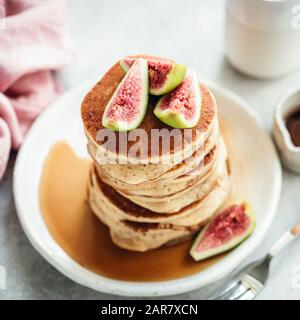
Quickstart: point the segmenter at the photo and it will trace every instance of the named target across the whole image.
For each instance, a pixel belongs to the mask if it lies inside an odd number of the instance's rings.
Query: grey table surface
[[[224,0],[191,0],[187,1],[175,0],[164,1],[156,0],[69,0],[67,8],[67,21],[77,55],[77,59],[71,66],[59,73],[59,77],[66,89],[73,87],[90,78],[99,78],[106,69],[122,56],[137,53],[146,53],[170,57],[186,63],[195,68],[200,76],[214,81],[235,92],[247,101],[260,117],[266,130],[271,131],[273,111],[277,101],[286,89],[300,83],[300,69],[280,79],[266,81],[248,78],[231,68],[224,58],[223,40]],[[0,264],[6,268],[6,290],[0,289],[0,299],[119,299],[120,297],[99,293],[76,284],[62,275],[46,262],[32,247],[22,230],[15,211],[12,190],[12,178],[15,155],[13,154],[4,178],[0,184]],[[298,239],[273,262],[271,273],[271,278],[259,299],[300,299],[300,239]],[[282,194],[276,216],[268,233],[255,253],[249,257],[246,263],[262,256],[279,236],[300,218],[300,177],[284,170]],[[176,299],[206,299],[209,293],[222,283],[218,283],[213,286],[174,297]]]

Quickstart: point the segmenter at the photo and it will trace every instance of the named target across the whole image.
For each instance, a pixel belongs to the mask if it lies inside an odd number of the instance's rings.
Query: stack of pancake
[[[172,155],[172,162],[153,161],[153,153],[149,163],[135,159],[131,159],[128,153],[122,154],[121,148],[114,149],[104,148],[103,142],[97,139],[97,135],[102,128],[102,116],[105,108],[115,90],[125,74],[118,62],[113,66],[86,96],[82,104],[82,117],[86,134],[88,139],[88,150],[93,160],[89,185],[89,202],[92,209],[101,221],[108,226],[113,242],[117,245],[128,250],[145,251],[165,245],[173,244],[190,238],[205,225],[228,196],[230,187],[226,148],[219,131],[217,108],[213,95],[205,85],[201,83],[199,87],[202,97],[201,117],[197,125],[190,132],[190,141],[180,146],[171,145],[168,155]],[[153,109],[157,101],[157,97],[150,97],[146,115],[139,128],[145,130],[150,135],[151,129],[172,129],[157,119],[153,113]],[[121,158],[127,163],[105,163],[104,158]],[[142,150],[140,154],[150,155],[150,141],[142,146],[148,150]],[[156,158],[162,159],[166,156],[162,147],[159,146]],[[128,151],[134,143],[128,139],[126,148]],[[194,151],[184,153],[184,148]],[[121,138],[116,131],[117,141]],[[187,154],[186,159],[181,156]]]

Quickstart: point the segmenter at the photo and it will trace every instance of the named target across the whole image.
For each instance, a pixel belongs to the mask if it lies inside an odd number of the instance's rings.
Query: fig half
[[[202,98],[196,73],[193,69],[188,69],[186,73],[185,77],[182,83],[175,89],[161,98],[155,106],[154,113],[161,121],[174,128],[189,128],[193,127],[198,123],[201,113]]]
[[[149,90],[150,94],[155,95],[162,95],[167,93],[171,91],[179,85],[183,80],[185,76],[186,70],[186,66],[182,64],[178,64],[171,60],[163,58],[157,57],[147,56],[143,56],[148,60],[149,80]],[[128,72],[131,66],[136,59],[137,58],[133,56],[129,56],[120,61],[120,65],[125,72]]]
[[[102,125],[106,128],[116,131],[128,131],[137,128],[144,118],[146,112],[148,101],[148,65],[146,60],[142,59],[137,59],[122,80],[107,105],[104,112],[102,120]]]
[[[210,257],[227,251],[237,246],[238,245],[251,235],[255,227],[255,217],[249,204],[245,203],[235,204],[225,209],[220,213],[213,217],[213,218],[203,229],[197,237],[190,251],[191,256],[197,261],[199,261]]]

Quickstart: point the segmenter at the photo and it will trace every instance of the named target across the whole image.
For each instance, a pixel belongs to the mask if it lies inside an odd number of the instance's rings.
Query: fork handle
[[[268,254],[272,257],[274,257],[279,254],[282,250],[283,249],[295,239],[298,234],[300,234],[300,220],[292,229],[284,233],[271,249]]]
[[[296,235],[300,234],[300,221],[291,229],[291,233],[295,236],[298,236]]]

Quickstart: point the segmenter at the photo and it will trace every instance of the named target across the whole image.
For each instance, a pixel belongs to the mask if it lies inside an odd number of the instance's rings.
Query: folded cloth
[[[1,21],[0,28],[0,181],[5,170],[11,148],[18,149],[26,132],[34,120],[49,103],[53,101],[61,91],[52,72],[61,68],[71,62],[73,55],[64,27],[64,15],[65,1],[61,0],[0,0],[0,17]]]

